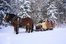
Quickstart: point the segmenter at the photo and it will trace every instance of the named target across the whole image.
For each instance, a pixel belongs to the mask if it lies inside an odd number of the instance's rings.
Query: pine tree
[[[18,16],[22,18],[25,17],[32,17],[27,13],[31,12],[31,5],[30,1],[23,0],[19,1],[20,3],[19,9],[20,7],[19,11]]]
[[[62,14],[64,14],[64,10],[62,6],[63,3],[61,2],[63,1],[59,2],[56,0],[53,1],[48,4],[49,5],[47,9],[47,14],[50,19],[54,19],[58,22],[61,23],[64,15]],[[61,18],[61,16],[62,16],[62,17]]]
[[[4,0],[0,0],[0,24],[3,24],[3,18],[5,15],[5,13],[9,13],[11,9],[11,6],[7,3],[8,2]]]
[[[54,1],[50,3],[48,8],[47,9],[47,15],[48,15],[50,19],[57,19],[56,14],[60,13],[58,11],[58,7],[57,9],[56,5]]]

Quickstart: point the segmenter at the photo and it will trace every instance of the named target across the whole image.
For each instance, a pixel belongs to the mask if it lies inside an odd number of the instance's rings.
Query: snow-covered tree
[[[52,2],[50,1],[49,5],[48,3],[47,14],[49,18],[54,20],[60,23],[63,21],[64,13],[64,9],[62,5],[63,5],[63,4],[62,0],[60,0],[60,2],[57,0],[53,0]]]
[[[11,7],[9,4],[10,3],[6,3],[8,2],[4,0],[0,0],[0,24],[3,25],[4,23],[4,19],[3,19],[5,15],[5,13],[10,13]]]
[[[19,0],[20,4],[19,9],[20,7],[19,11],[18,16],[22,18],[25,17],[32,17],[27,13],[31,12],[31,2],[29,1],[23,0]]]
[[[63,4],[64,12],[64,21],[66,24],[66,0],[63,0]]]
[[[49,17],[49,18],[53,19],[57,19],[56,14],[59,14],[58,9],[56,6],[56,3],[54,1],[52,2],[51,3],[47,9],[47,14]]]
[[[41,11],[41,8],[44,1],[43,0],[40,1],[40,0],[33,0],[33,2],[31,2],[31,10],[32,10],[31,15],[32,16],[33,20],[35,23],[38,23],[40,21],[44,19]],[[43,2],[42,2],[43,1]],[[41,2],[42,2],[42,3]],[[39,3],[39,4],[38,4]]]
[[[12,7],[8,4],[10,3],[6,3],[8,2],[4,0],[0,0],[0,10],[1,10],[5,12],[10,12],[11,8]]]
[[[0,13],[0,26],[2,23],[4,15],[3,14],[1,10]]]

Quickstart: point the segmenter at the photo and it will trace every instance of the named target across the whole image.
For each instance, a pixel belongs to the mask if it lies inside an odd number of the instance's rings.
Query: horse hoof
[[[29,31],[28,33],[30,33]]]
[[[30,33],[29,31],[28,33]]]
[[[33,32],[32,30],[31,32]]]
[[[18,34],[17,32],[16,34]]]

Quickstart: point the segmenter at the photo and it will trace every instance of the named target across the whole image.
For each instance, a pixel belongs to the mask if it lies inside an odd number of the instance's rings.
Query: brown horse
[[[17,35],[19,30],[18,28],[21,27],[25,26],[26,28],[26,32],[31,33],[29,32],[33,32],[33,20],[30,18],[29,17],[23,18],[22,19],[16,15],[12,14],[6,13],[6,15],[4,19],[6,20],[4,21],[11,22],[12,26],[13,24],[14,30],[16,33]]]

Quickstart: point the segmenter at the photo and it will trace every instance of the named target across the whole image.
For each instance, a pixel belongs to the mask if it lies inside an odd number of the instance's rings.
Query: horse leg
[[[28,32],[28,29],[26,25],[26,32]]]
[[[33,28],[32,27],[31,32],[33,32]]]
[[[18,33],[18,28],[16,27],[15,26],[14,30],[16,33],[17,35]]]
[[[16,34],[18,34],[18,28],[16,28]]]
[[[31,28],[28,28],[28,33],[30,33],[31,32]]]
[[[26,26],[26,32],[30,33],[30,30],[29,26]]]
[[[31,27],[31,32],[33,32],[33,24]]]
[[[29,27],[29,25],[26,30],[27,30],[28,33],[33,32],[33,27]]]

